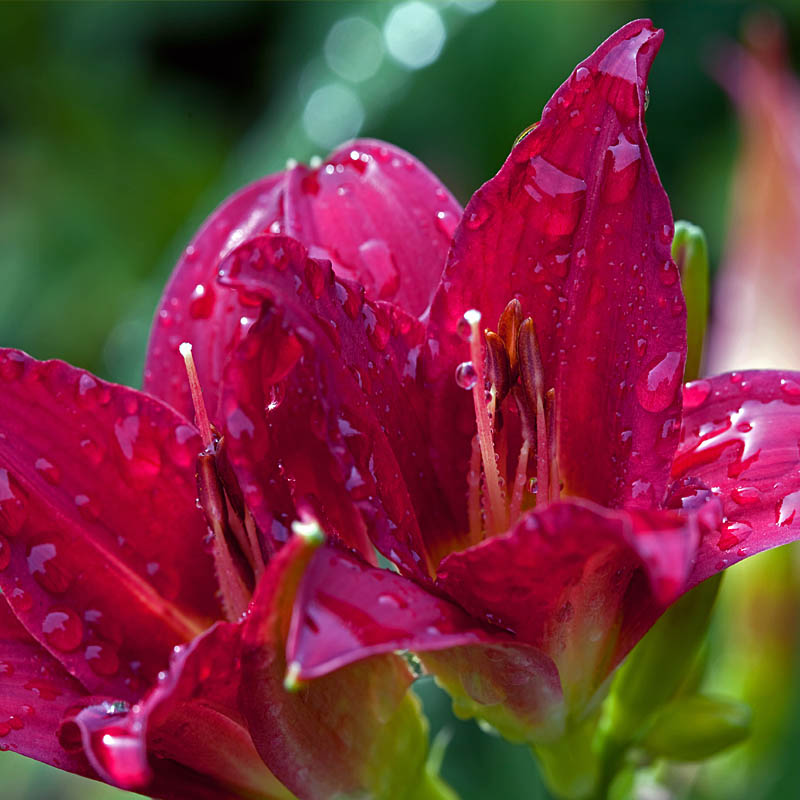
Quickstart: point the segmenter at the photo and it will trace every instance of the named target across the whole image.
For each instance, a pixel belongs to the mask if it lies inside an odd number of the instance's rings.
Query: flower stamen
[[[214,451],[215,445],[200,385],[192,352],[192,345],[188,342],[182,342],[179,347],[179,351],[184,360],[195,412],[196,421],[204,446],[209,453]]]
[[[492,423],[490,417],[485,398],[484,356],[481,344],[481,332],[479,328],[481,317],[480,311],[472,309],[464,313],[464,319],[469,326],[471,363],[475,373],[475,380],[472,389],[473,400],[477,424],[478,438],[483,466],[486,489],[486,525],[488,535],[493,535],[505,529],[507,522],[507,512],[505,496],[500,481],[500,476],[494,446]]]

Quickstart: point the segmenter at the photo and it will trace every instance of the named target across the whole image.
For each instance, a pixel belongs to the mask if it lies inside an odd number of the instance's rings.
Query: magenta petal
[[[276,776],[301,798],[323,798],[345,796],[373,796],[374,781],[382,758],[397,758],[413,772],[424,750],[419,739],[421,729],[407,718],[394,729],[399,734],[388,749],[376,752],[376,743],[382,739],[388,745],[382,731],[392,723],[403,701],[412,678],[402,659],[389,653],[345,668],[288,691],[283,683],[287,673],[285,646],[298,587],[316,546],[300,536],[294,536],[270,563],[258,587],[244,627],[240,703],[259,753]]]
[[[689,575],[698,538],[697,522],[672,512],[610,512],[589,502],[557,503],[527,514],[511,532],[485,541],[462,552],[449,555],[440,564],[437,586],[474,616],[513,631],[519,639],[549,655],[557,664],[566,692],[581,691],[585,703],[627,651],[653,623],[663,606],[677,597]]]
[[[61,718],[69,707],[83,700],[85,692],[82,686],[65,671],[61,664],[30,636],[13,614],[4,599],[0,597],[0,749],[14,751],[71,772],[87,775],[92,772],[82,756],[65,752],[55,734]]]
[[[280,173],[257,180],[231,196],[213,212],[183,252],[164,291],[152,325],[143,382],[144,390],[162,399],[191,420],[194,412],[183,360],[178,351],[179,345],[186,340],[194,345],[194,357],[204,392],[205,402],[213,419],[217,410],[219,386],[225,359],[238,334],[240,317],[246,313],[235,292],[226,291],[215,285],[219,261],[239,243],[281,220],[283,215],[285,174]]]
[[[535,737],[560,725],[561,687],[556,667],[548,656],[499,629],[471,617],[452,602],[395,573],[373,568],[331,546],[318,552],[308,566],[297,597],[287,644],[287,659],[298,665],[300,678],[315,678],[370,656],[405,648],[420,653],[423,661],[458,702],[466,698],[484,718],[491,719],[513,738]],[[498,720],[492,717],[502,705]]]
[[[195,505],[194,459],[202,445],[193,426],[159,401],[130,389],[109,384],[59,361],[39,362],[15,350],[0,350],[0,587],[24,625],[91,693],[133,700],[164,666],[172,646],[192,638],[220,615],[213,564],[203,542],[207,525]]]
[[[677,483],[689,478],[700,479],[722,501],[724,518],[721,530],[711,530],[704,536],[691,577],[691,585],[748,556],[800,538],[800,372],[744,371],[696,381],[684,387],[684,415],[680,445],[671,471]]]
[[[453,232],[461,215],[461,208],[444,186],[422,163],[400,148],[376,140],[357,140],[346,144],[330,155],[320,167],[310,170],[300,167],[290,171],[287,192],[285,233],[309,247],[312,256],[331,259],[337,277],[349,278],[363,284],[371,300],[389,300],[416,317],[426,310],[440,281]]]
[[[427,308],[441,276],[453,231],[462,211],[441,182],[417,160],[396,146],[373,140],[355,140],[336,151],[317,169],[299,165],[258,181],[236,193],[212,213],[179,260],[156,313],[149,346],[144,381],[145,390],[165,400],[191,419],[192,404],[177,348],[182,341],[191,341],[211,418],[216,419],[219,385],[226,357],[240,337],[240,318],[248,313],[235,294],[214,284],[219,263],[234,247],[261,232],[286,233],[310,248],[312,255],[331,259],[337,276],[354,279],[365,286],[372,300],[391,300],[416,317]]]
[[[372,567],[332,546],[328,546],[317,552],[307,568],[298,594],[287,644],[287,660],[297,662],[302,679],[315,678],[369,656],[401,649],[428,651],[489,642],[513,643],[512,637],[467,615],[460,607],[393,571]]]
[[[437,538],[453,537],[452,522],[444,511],[436,478],[427,456],[424,396],[415,376],[423,335],[421,325],[396,307],[366,300],[359,285],[336,280],[328,263],[308,258],[303,247],[288,237],[259,236],[239,247],[221,266],[221,282],[237,287],[247,302],[264,304],[251,312],[258,317],[227,366],[222,407],[229,456],[254,517],[275,548],[286,538],[288,523],[297,516],[293,507],[309,509],[327,530],[369,558],[371,549],[358,513],[363,515],[372,541],[388,557],[409,572],[424,577],[431,573],[421,531],[432,532]]]
[[[291,797],[268,770],[257,753],[238,709],[240,624],[218,623],[185,647],[176,648],[168,670],[160,678],[157,686],[132,708],[107,702],[86,707],[73,714],[61,727],[60,736],[65,744],[79,740],[93,767],[104,780],[126,789],[143,790],[155,797],[239,798],[245,797],[263,800]]]
[[[434,349],[428,373],[434,393],[432,435],[434,452],[456,508],[463,497],[470,439],[460,431],[473,429],[470,398],[454,384],[454,367],[468,357],[467,346],[456,334],[456,321],[469,308],[481,310],[484,326],[493,327],[507,302],[519,297],[524,315],[533,317],[545,371],[545,389],[555,388],[559,465],[566,492],[609,506],[649,506],[662,499],[676,439],[685,344],[685,307],[675,266],[670,257],[673,218],[645,139],[644,116],[645,79],[663,35],[643,19],[624,26],[581,63],[545,107],[541,122],[516,145],[498,174],[474,194],[458,227],[442,284],[432,306],[429,334]]]

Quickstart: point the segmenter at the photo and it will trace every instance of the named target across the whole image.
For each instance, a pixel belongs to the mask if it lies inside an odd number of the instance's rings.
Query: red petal
[[[289,173],[285,233],[309,247],[312,256],[331,259],[337,276],[359,281],[373,300],[389,300],[416,317],[427,309],[440,280],[453,233],[461,215],[461,208],[439,180],[419,161],[398,147],[374,140],[359,140],[344,145],[315,170],[298,167]]]
[[[331,259],[338,276],[356,279],[365,285],[372,299],[389,299],[416,316],[426,309],[440,278],[453,232],[462,210],[438,179],[407,152],[383,142],[367,140],[350,142],[332,154],[317,170],[300,165],[280,174],[261,179],[232,196],[209,217],[179,261],[157,311],[148,352],[144,389],[162,398],[191,418],[192,406],[177,348],[182,341],[192,342],[207,405],[214,418],[217,409],[218,389],[226,356],[239,337],[240,318],[249,313],[233,293],[214,286],[219,261],[237,245],[259,232],[286,233],[312,249],[312,255]]]
[[[725,519],[721,529],[711,530],[704,537],[691,578],[692,585],[748,556],[800,538],[800,373],[771,371],[744,371],[696,381],[684,387],[684,416],[680,443],[671,472],[677,483],[695,477],[712,489],[722,502]]]
[[[357,533],[362,527],[355,510],[363,512],[373,541],[382,552],[411,573],[428,576],[427,556],[420,530],[452,537],[452,522],[444,512],[435,475],[427,457],[424,399],[416,379],[416,362],[423,336],[420,323],[392,306],[365,301],[358,285],[336,281],[327,263],[307,258],[305,248],[289,238],[260,236],[239,247],[221,266],[222,282],[236,286],[250,302],[264,301],[260,316],[228,364],[222,405],[230,458],[258,524],[278,544],[286,537],[287,517],[296,517],[282,485],[289,480],[296,505],[307,506],[329,531],[368,557],[371,545]]]
[[[456,322],[467,309],[478,308],[486,326],[493,327],[507,302],[519,297],[524,315],[533,317],[544,364],[546,389],[555,387],[559,464],[566,492],[607,505],[649,506],[662,499],[677,433],[686,332],[685,307],[670,249],[673,230],[669,205],[648,149],[643,121],[645,80],[663,35],[642,19],[624,26],[579,66],[544,109],[541,123],[517,144],[499,173],[475,194],[456,233],[442,285],[433,302],[429,334],[437,351],[431,359],[430,374],[436,396],[432,434],[437,466],[446,474],[456,510],[464,495],[470,449],[468,435],[472,413],[470,398],[454,384],[453,369],[467,357],[466,344],[456,335]]]
[[[672,512],[610,512],[590,503],[555,503],[539,511],[529,512],[511,532],[485,541],[463,552],[451,554],[441,562],[437,585],[469,613],[514,632],[518,638],[550,656],[557,665],[565,692],[573,702],[578,691],[578,704],[586,702],[626,652],[657,618],[660,607],[675,599],[683,587],[690,570],[698,538],[697,525],[693,519],[684,519]],[[645,571],[650,584],[641,577]]]
[[[287,658],[300,666],[300,678],[315,678],[369,656],[405,649],[423,653],[423,661],[456,698],[466,698],[479,705],[482,717],[492,719],[493,707],[501,704],[525,733],[514,733],[499,719],[492,720],[513,738],[528,738],[532,728],[540,735],[560,724],[561,687],[554,663],[534,647],[516,642],[511,635],[476,620],[453,603],[388,570],[375,569],[331,546],[317,553],[306,570],[296,602],[287,645]],[[461,712],[471,713],[462,701]]]
[[[194,457],[202,447],[195,429],[161,402],[130,389],[110,384],[58,361],[38,362],[17,351],[0,351],[0,585],[25,627],[93,694],[134,699],[165,665],[172,646],[191,638],[219,616],[213,564],[204,546],[205,522],[195,507]]]
[[[245,628],[242,662],[243,674],[240,702],[259,752],[267,765],[299,797],[324,797],[367,794],[371,790],[370,771],[377,759],[390,758],[406,765],[410,775],[421,766],[417,762],[426,749],[419,739],[420,730],[408,737],[408,729],[400,730],[389,752],[375,753],[376,742],[383,737],[405,696],[411,677],[402,660],[394,655],[383,655],[316,680],[294,692],[287,692],[283,685],[287,664],[283,654],[297,588],[314,549],[297,535],[273,559],[257,590]]]
[[[85,692],[78,682],[67,673],[59,663],[29,635],[13,614],[5,600],[0,597],[0,750],[12,750],[68,771],[84,775],[92,773],[82,756],[67,753],[58,742],[56,731],[66,709],[83,699]]]
[[[226,355],[239,336],[240,319],[248,311],[240,304],[236,292],[226,291],[215,285],[219,261],[237,245],[283,217],[285,174],[280,173],[257,180],[231,196],[211,214],[182,254],[163,293],[151,330],[143,383],[144,390],[164,400],[191,420],[194,412],[183,360],[178,351],[179,345],[186,340],[194,345],[193,353],[209,414],[215,419],[219,388]]]
[[[315,678],[369,656],[401,649],[425,651],[456,647],[460,645],[492,642],[511,643],[513,639],[505,633],[482,624],[465,613],[459,607],[408,579],[389,570],[374,568],[330,545],[318,552],[308,566],[298,595],[287,645],[287,658],[298,663],[301,669],[299,676],[303,679]]]
[[[87,707],[73,714],[61,728],[60,735],[65,743],[78,739],[97,773],[106,781],[127,789],[145,789],[148,794],[160,797],[247,798],[291,798],[290,794],[267,769],[254,747],[238,709],[240,624],[218,623],[185,647],[176,650],[168,671],[161,675],[157,687],[129,711],[115,709],[114,705],[106,703]]]

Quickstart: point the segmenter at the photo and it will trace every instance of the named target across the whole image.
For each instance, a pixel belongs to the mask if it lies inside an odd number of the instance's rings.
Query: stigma
[[[472,393],[476,424],[468,481],[468,511],[471,539],[475,541],[502,533],[515,523],[526,509],[558,500],[560,492],[556,450],[554,389],[547,387],[534,322],[530,317],[523,319],[521,304],[515,298],[506,307],[499,318],[496,331],[481,328],[481,313],[474,309],[468,310],[458,323],[458,334],[468,342],[470,359],[456,368],[456,383]],[[508,458],[511,450],[516,450],[516,460]]]

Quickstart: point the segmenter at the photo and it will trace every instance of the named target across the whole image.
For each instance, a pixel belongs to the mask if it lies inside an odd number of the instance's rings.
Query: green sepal
[[[654,719],[650,728],[639,744],[651,756],[680,762],[700,762],[747,738],[751,729],[751,712],[749,707],[742,703],[699,695],[678,698],[663,708]]]
[[[703,345],[709,312],[709,268],[708,249],[705,235],[702,229],[690,222],[676,221],[672,249],[672,257],[678,266],[687,307],[687,341],[688,349],[685,370],[685,381],[691,381],[699,376],[703,349]]]

